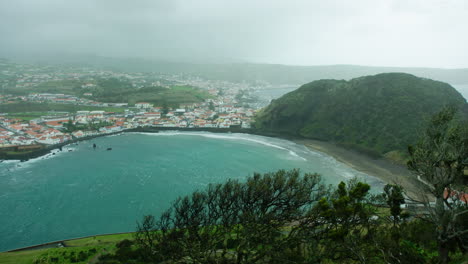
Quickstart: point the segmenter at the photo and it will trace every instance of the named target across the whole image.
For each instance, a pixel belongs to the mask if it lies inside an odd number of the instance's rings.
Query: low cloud
[[[139,0],[135,1],[113,0],[89,0],[71,1],[49,0],[1,0],[0,5],[0,55],[19,53],[83,53],[105,56],[180,59],[243,61],[306,65],[331,64],[348,64],[398,66],[444,67],[468,67],[468,37],[465,31],[468,24],[468,4],[462,0],[445,1],[437,0],[393,0],[385,1],[363,0],[350,1],[340,0],[321,1],[303,0],[239,0],[235,1],[219,0]]]

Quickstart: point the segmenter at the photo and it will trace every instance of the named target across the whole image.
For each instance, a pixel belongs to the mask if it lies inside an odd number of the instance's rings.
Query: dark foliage
[[[409,147],[410,160],[408,162],[408,166],[420,182],[422,193],[430,193],[432,196],[421,196],[416,199],[425,206],[427,213],[423,218],[435,226],[435,231],[440,263],[449,263],[449,252],[459,249],[464,253],[468,253],[468,246],[467,242],[468,236],[468,204],[465,196],[467,177],[465,170],[468,165],[468,123],[457,119],[455,108],[447,108],[433,116],[425,132],[421,137],[418,143]],[[435,204],[431,203],[435,197]]]
[[[154,263],[429,263],[433,256],[432,236],[426,236],[418,231],[432,229],[428,222],[408,223],[401,209],[403,190],[399,186],[387,185],[385,195],[370,195],[370,185],[354,180],[347,183],[341,182],[334,191],[319,184],[320,177],[315,174],[306,174],[302,178],[297,170],[291,171],[280,171],[263,175],[257,174],[243,182],[232,180],[224,184],[211,185],[206,189],[178,199],[174,203],[160,218],[146,216],[138,226],[133,253],[120,250],[112,259],[127,263],[138,263],[130,261],[144,261]],[[388,208],[389,213],[382,214],[379,208]],[[429,244],[420,243],[422,239]]]
[[[321,80],[308,83],[276,100],[258,114],[255,124],[256,128],[262,131],[274,132],[328,141],[333,141],[371,155],[387,153],[394,150],[404,153],[408,145],[416,142],[420,131],[429,117],[440,110],[446,105],[453,105],[466,108],[466,101],[455,89],[448,84],[401,73],[387,73],[353,79],[349,81],[339,80]]]

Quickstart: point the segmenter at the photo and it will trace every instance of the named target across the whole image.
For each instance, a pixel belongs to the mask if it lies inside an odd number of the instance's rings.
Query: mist
[[[323,65],[346,64],[378,66],[455,68],[468,68],[468,35],[465,31],[468,24],[468,3],[463,0],[442,1],[438,0],[394,0],[384,1],[364,0],[348,1],[332,0],[328,1],[294,0],[239,0],[235,1],[215,0],[184,1],[180,0],[141,0],[137,1],[101,0],[62,1],[58,0],[1,0],[0,5],[0,57],[64,55],[82,55],[206,62],[245,62],[299,65]]]

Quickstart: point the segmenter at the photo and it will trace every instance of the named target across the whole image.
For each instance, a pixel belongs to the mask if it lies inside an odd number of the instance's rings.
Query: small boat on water
[[[107,152],[108,151],[112,150],[112,148],[107,148]]]

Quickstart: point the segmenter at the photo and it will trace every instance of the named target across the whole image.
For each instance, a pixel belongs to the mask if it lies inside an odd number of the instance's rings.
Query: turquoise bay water
[[[332,184],[355,176],[363,178],[372,185],[381,188],[381,182],[374,178],[354,170],[326,155],[311,151],[303,146],[285,140],[242,134],[227,134],[166,132],[155,134],[124,134],[96,139],[65,147],[63,152],[26,162],[6,161],[0,164],[0,251],[57,240],[104,233],[134,231],[138,220],[147,214],[159,215],[177,197],[205,187],[210,182],[223,182],[229,178],[243,179],[255,172],[268,172],[280,169],[300,168],[302,172],[316,172],[322,174],[325,182]],[[91,147],[94,142],[99,147],[95,150]],[[105,151],[110,146],[113,151]]]

